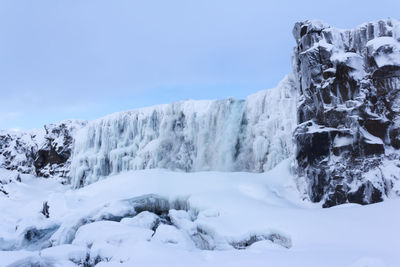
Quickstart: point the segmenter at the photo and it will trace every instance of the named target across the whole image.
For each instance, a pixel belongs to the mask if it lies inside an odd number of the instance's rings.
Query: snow
[[[123,171],[143,169],[162,168],[185,171],[241,171],[262,172],[272,168],[292,154],[293,150],[291,133],[296,123],[296,91],[292,76],[287,76],[276,88],[259,92],[248,97],[245,101],[232,99],[211,101],[196,101],[192,100],[117,113],[91,122],[76,134],[71,166],[71,172],[72,184],[77,187],[89,184],[109,175],[117,174]]]
[[[134,217],[123,218],[121,221],[122,224],[126,224],[126,225],[139,227],[143,228],[152,229],[156,224],[158,216],[153,213],[147,211],[143,211]]]
[[[85,259],[89,252],[89,249],[83,246],[79,246],[70,244],[66,244],[58,246],[52,247],[51,247],[41,250],[39,254],[42,257],[47,258],[51,258],[55,261],[63,260],[78,263],[82,261],[82,259]]]
[[[152,239],[153,240],[160,243],[161,244],[171,244],[175,246],[179,246],[183,249],[193,249],[194,247],[193,243],[187,235],[178,229],[174,226],[163,224],[165,225],[160,225],[157,229]]]
[[[386,37],[382,37],[376,38],[368,42],[367,45],[368,51],[371,56],[373,56],[378,67],[380,68],[384,66],[400,66],[400,41],[399,41],[392,37]]]
[[[308,127],[307,133],[320,133],[324,132],[337,131],[337,129],[336,128],[328,127],[324,127],[326,126],[316,124],[315,122],[310,120],[302,123],[303,125],[307,125]]]
[[[21,182],[15,182],[5,185],[5,189],[10,192],[9,196],[0,195],[0,245],[4,248],[4,244],[20,244],[24,238],[21,232],[24,228],[48,229],[57,224],[58,229],[49,239],[53,246],[48,248],[49,243],[42,240],[34,246],[30,244],[31,251],[27,251],[28,246],[0,252],[0,266],[17,266],[30,263],[52,264],[56,266],[78,266],[84,262],[101,266],[319,266],[396,266],[399,261],[400,235],[398,228],[400,221],[398,210],[400,199],[389,199],[382,203],[365,206],[355,205],[345,205],[330,209],[322,209],[320,205],[303,201],[290,170],[291,159],[286,159],[271,170],[263,173],[227,172],[173,172],[162,169],[128,171],[109,177],[77,190],[50,179],[43,179],[24,175]],[[46,219],[40,212],[43,201],[48,201],[50,218]],[[71,234],[71,239],[61,237],[66,233]],[[22,227],[16,230],[15,225]]]
[[[381,47],[387,45],[395,46],[399,43],[393,37],[389,37],[388,36],[384,37],[380,37],[369,41],[366,46],[374,50],[378,50]]]
[[[345,146],[350,145],[353,143],[353,139],[352,137],[340,136],[337,135],[334,140],[334,147],[341,147]]]
[[[354,79],[359,80],[360,80],[365,77],[366,73],[364,70],[364,60],[359,54],[351,52],[335,52],[331,57],[331,61],[335,62],[336,64],[339,63],[343,63],[347,66],[353,69],[352,70],[350,74],[351,74]]]
[[[382,144],[383,146],[383,140],[371,134],[366,130],[362,128],[360,128],[360,131],[362,135],[365,139],[365,142],[369,144]]]

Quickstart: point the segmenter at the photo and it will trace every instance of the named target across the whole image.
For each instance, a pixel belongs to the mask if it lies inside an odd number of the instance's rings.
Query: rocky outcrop
[[[21,173],[35,173],[35,169],[33,163],[36,157],[39,144],[40,144],[44,134],[40,131],[19,132],[5,131],[0,131],[0,167],[10,170],[16,170]]]
[[[297,44],[293,58],[294,72],[296,76],[299,97],[297,111],[298,125],[294,133],[296,148],[296,169],[300,180],[304,180],[308,186],[305,190],[313,202],[323,201],[325,207],[350,202],[367,204],[381,201],[392,194],[400,194],[393,189],[393,184],[400,176],[400,154],[397,150],[400,146],[400,25],[397,20],[388,19],[362,25],[352,30],[338,30],[321,22],[307,21],[296,24],[293,31]]]
[[[70,157],[72,153],[73,140],[73,135],[76,130],[86,125],[86,122],[73,120],[69,120],[54,124],[45,125],[44,129],[21,132],[0,131],[0,167],[10,170],[15,170],[20,173],[31,174],[38,176],[45,177],[53,176],[67,178],[69,173]]]
[[[34,162],[35,171],[37,176],[48,177],[53,176],[68,177],[70,161],[74,139],[73,135],[77,129],[81,129],[87,122],[75,121],[65,121],[57,124],[44,125],[45,133],[44,142],[40,149],[38,149]]]

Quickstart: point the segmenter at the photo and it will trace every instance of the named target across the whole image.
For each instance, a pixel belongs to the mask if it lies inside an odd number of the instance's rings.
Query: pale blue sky
[[[209,99],[230,97],[244,98],[249,94],[275,86],[291,69],[291,54],[294,43],[291,31],[295,22],[308,19],[319,19],[339,28],[350,28],[367,21],[399,16],[400,0],[360,1],[318,1],[202,0],[197,1],[183,0],[154,1],[102,0],[0,0],[0,129],[15,128],[36,128],[48,123],[70,118],[93,119],[113,112],[146,106],[188,99]]]

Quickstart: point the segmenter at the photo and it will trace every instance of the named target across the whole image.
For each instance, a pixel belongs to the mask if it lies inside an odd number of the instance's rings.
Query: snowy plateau
[[[400,23],[392,18],[363,24],[351,30],[337,29],[318,21],[304,21],[296,24],[292,32],[297,44],[293,53],[293,72],[285,77],[276,88],[262,91],[241,100],[229,99],[223,100],[185,101],[117,113],[92,121],[69,120],[47,125],[42,129],[20,132],[0,131],[0,266],[18,267],[97,266],[296,266],[394,267],[400,265]]]

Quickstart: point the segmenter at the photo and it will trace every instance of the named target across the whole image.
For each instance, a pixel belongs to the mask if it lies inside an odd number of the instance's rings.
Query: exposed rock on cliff
[[[0,167],[10,170],[16,170],[21,173],[28,173],[44,177],[56,176],[67,178],[69,173],[70,156],[72,152],[73,140],[74,131],[84,126],[87,122],[69,120],[54,124],[45,125],[43,129],[33,130],[24,132],[0,131]]]
[[[400,192],[393,187],[394,181],[400,178],[400,154],[396,149],[400,148],[400,25],[397,20],[388,19],[362,25],[352,30],[338,30],[318,21],[307,21],[296,24],[293,31],[297,44],[293,58],[294,72],[297,78],[299,98],[297,112],[298,126],[293,134],[297,147],[296,155],[297,173],[308,186],[306,190],[313,202],[323,201],[325,207],[350,202],[365,204],[382,201],[386,197]]]
[[[70,159],[72,152],[72,148],[74,140],[73,135],[77,129],[81,128],[87,123],[80,121],[65,121],[60,123],[45,125],[45,132],[44,141],[40,149],[37,151],[34,163],[36,174],[39,176],[47,177],[55,175],[61,177],[68,177],[69,171]]]

